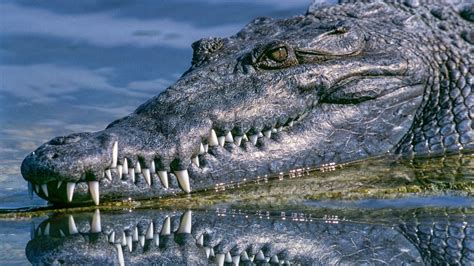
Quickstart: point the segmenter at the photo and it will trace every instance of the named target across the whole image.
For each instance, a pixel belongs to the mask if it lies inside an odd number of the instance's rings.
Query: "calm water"
[[[358,165],[328,173],[317,172],[306,178],[277,180],[251,185],[241,190],[229,191],[226,197],[207,194],[194,196],[193,207],[179,202],[165,203],[142,203],[153,210],[101,210],[100,232],[93,232],[95,212],[92,208],[82,212],[69,211],[76,223],[77,233],[69,225],[69,215],[49,211],[13,218],[0,217],[0,264],[27,264],[35,262],[73,262],[71,256],[61,257],[73,247],[84,253],[94,247],[97,253],[87,253],[92,259],[101,252],[107,253],[112,260],[103,263],[119,263],[118,243],[127,263],[154,260],[172,263],[185,262],[171,259],[173,254],[189,254],[181,257],[195,263],[217,262],[229,251],[235,260],[237,250],[231,252],[228,245],[253,241],[257,244],[248,251],[249,256],[257,256],[259,250],[268,261],[285,247],[283,239],[294,237],[298,229],[305,234],[300,245],[313,249],[316,241],[321,251],[327,251],[328,257],[319,256],[317,261],[324,263],[345,262],[374,263],[392,256],[414,263],[422,263],[426,253],[406,229],[416,216],[417,226],[428,217],[432,217],[431,224],[446,221],[464,224],[465,231],[471,227],[473,217],[474,165],[471,157],[457,157],[451,160],[405,164],[379,163]],[[132,112],[136,107],[174,82],[190,65],[192,52],[190,43],[203,37],[232,35],[257,16],[284,17],[304,13],[310,0],[274,1],[270,0],[252,1],[239,0],[231,1],[203,0],[173,1],[58,1],[0,1],[0,209],[8,209],[47,206],[46,202],[36,197],[28,199],[26,183],[20,175],[21,160],[39,145],[55,136],[74,132],[101,130],[110,122]],[[151,240],[165,255],[150,250],[145,257],[141,238],[134,240],[133,228],[141,228],[140,237],[145,235],[152,222],[156,230],[145,241]],[[234,220],[240,229],[255,225],[262,230],[254,233],[255,239],[227,228]],[[200,209],[193,212],[190,232],[180,230],[185,210],[190,207]],[[179,240],[191,234],[197,241],[204,231],[215,236],[207,236],[203,244],[189,246]],[[383,248],[384,252],[367,252],[360,248],[363,243],[373,243]],[[429,190],[427,195],[399,199],[397,195],[415,192]],[[398,199],[363,199],[368,195],[379,197],[390,195]],[[132,237],[132,244],[122,243],[122,232]],[[167,217],[171,218],[169,233],[162,234]],[[356,233],[355,238],[347,238],[346,229]],[[275,238],[267,239],[263,232],[276,234]],[[208,261],[205,256],[211,249],[214,254]],[[225,245],[222,241],[225,237],[234,239]],[[116,232],[115,242],[109,240],[112,232]],[[326,232],[339,232],[337,239]],[[156,237],[169,246],[157,244]],[[290,248],[288,260],[296,253]],[[356,179],[363,180],[357,183],[344,181]],[[166,242],[173,233],[175,240]],[[345,253],[344,260],[336,254]],[[353,246],[347,245],[348,241],[355,241]],[[56,250],[59,257],[51,257]],[[212,204],[201,204],[205,199]],[[321,235],[316,239],[311,235]]]

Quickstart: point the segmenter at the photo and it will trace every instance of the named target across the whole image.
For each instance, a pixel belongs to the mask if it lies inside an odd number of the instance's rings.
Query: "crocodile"
[[[21,166],[22,175],[28,182],[29,190],[55,204],[86,204],[125,199],[146,199],[213,189],[216,185],[237,184],[291,170],[350,162],[380,156],[399,156],[407,158],[455,153],[471,153],[474,148],[472,121],[474,114],[473,76],[474,4],[460,1],[455,6],[443,1],[388,0],[384,1],[343,1],[336,5],[312,4],[306,14],[284,19],[256,18],[235,35],[227,38],[204,38],[192,44],[193,54],[191,66],[173,85],[140,106],[131,114],[113,122],[100,132],[78,133],[54,138],[27,155]]]
[[[474,216],[471,209],[401,209],[382,214],[383,218],[389,220],[358,218],[354,220],[338,214],[333,214],[329,211],[323,214],[257,211],[257,212],[239,211],[235,209],[222,209],[214,211],[187,211],[183,213],[170,211],[140,210],[130,213],[126,211],[111,213],[101,212],[54,215],[32,228],[31,238],[26,247],[26,256],[33,265],[44,264],[53,265],[62,264],[140,265],[144,264],[243,265],[286,265],[293,264],[310,265],[314,264],[329,265],[347,264],[434,265],[446,264],[467,265],[474,263]],[[382,215],[379,210],[372,210],[378,216]],[[349,216],[357,215],[346,211]]]

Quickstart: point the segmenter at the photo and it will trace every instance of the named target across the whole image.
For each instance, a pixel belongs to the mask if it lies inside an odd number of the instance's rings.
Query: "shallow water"
[[[57,209],[38,197],[28,199],[26,183],[20,175],[20,165],[24,156],[52,137],[80,131],[93,131],[102,129],[110,122],[131,112],[139,105],[171,84],[191,65],[191,42],[203,37],[232,35],[256,16],[285,17],[304,13],[309,1],[216,1],[212,0],[162,1],[87,1],[73,2],[54,1],[42,2],[21,0],[0,2],[0,239],[0,264],[18,264],[63,262],[84,263],[84,257],[64,255],[72,249],[86,253],[97,262],[119,263],[118,243],[127,263],[157,261],[172,263],[192,262],[201,263],[220,261],[229,252],[232,259],[246,250],[248,256],[263,254],[264,259],[271,260],[275,254],[280,260],[329,263],[350,262],[375,264],[383,262],[435,263],[444,260],[474,261],[473,237],[474,189],[474,156],[462,156],[405,162],[386,160],[375,160],[313,171],[257,180],[238,188],[229,186],[202,193],[167,199],[100,206],[100,231],[92,232],[95,208]],[[150,238],[156,245],[141,246],[141,238],[135,241],[132,230],[140,227],[140,237],[148,230],[151,221],[156,229]],[[446,230],[446,239],[424,234],[425,222],[438,227],[427,231]],[[302,255],[283,239],[294,239],[300,247],[318,251]],[[185,212],[192,208],[191,229],[180,230]],[[170,218],[170,233],[161,234],[166,215]],[[120,242],[124,229],[132,238],[131,244]],[[425,249],[425,245],[432,246],[444,245],[439,254]],[[69,214],[76,221],[77,233],[69,227]],[[204,231],[206,235],[204,244],[195,244]],[[116,231],[116,242],[109,243],[111,231]],[[207,260],[206,253],[212,250],[215,254]],[[459,241],[465,241],[464,249],[457,246]],[[455,234],[459,224],[463,234]],[[161,239],[157,248],[155,234]]]

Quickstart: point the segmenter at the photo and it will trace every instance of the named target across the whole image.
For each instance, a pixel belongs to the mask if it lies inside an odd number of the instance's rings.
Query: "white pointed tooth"
[[[123,174],[128,174],[129,170],[128,165],[128,161],[125,157],[123,164]]]
[[[117,167],[118,171],[118,176],[120,180],[122,178],[123,170],[123,166],[122,165],[118,165]]]
[[[125,233],[126,232],[122,232],[121,244],[122,246],[126,246],[127,244],[127,239]]]
[[[34,184],[35,192],[38,194],[40,191],[40,186],[36,184],[35,186]]]
[[[41,188],[46,197],[50,196],[48,194],[48,189],[47,184],[43,184],[42,183]]]
[[[272,263],[279,263],[279,260],[277,255],[273,255],[270,261]]]
[[[139,238],[139,242],[142,247],[146,246],[145,245],[145,236],[144,235],[140,235]]]
[[[45,230],[44,228],[43,235],[45,236],[49,236],[50,234],[50,224],[49,221],[46,225]]]
[[[126,237],[127,243],[127,245],[130,252],[132,252],[133,245],[132,236],[128,236]]]
[[[259,132],[258,135],[258,137],[263,137],[264,136],[262,132]]]
[[[203,241],[204,243],[204,234],[203,234],[196,240],[196,244],[202,246],[204,245]]]
[[[124,257],[122,247],[120,244],[115,244],[115,247],[117,251],[118,262],[120,266],[124,266],[125,265],[124,261]]]
[[[225,255],[223,254],[216,254],[215,259],[215,261],[216,265],[221,266],[223,266],[225,261]]]
[[[192,163],[196,165],[198,168],[200,165],[198,156],[197,156],[193,158],[191,158]]]
[[[58,189],[62,186],[63,182],[64,181],[58,181],[57,188]]]
[[[292,121],[288,123],[288,126],[291,127],[293,126],[294,122]]]
[[[192,212],[190,211],[186,211],[181,218],[181,221],[179,226],[178,233],[185,233],[189,234],[191,233],[192,225]]]
[[[140,163],[137,161],[135,169],[135,173],[138,173],[142,172]]]
[[[277,132],[281,132],[283,129],[283,127],[281,126],[277,128]]]
[[[216,133],[212,128],[208,137],[208,145],[211,146],[215,146],[219,145],[218,139]]]
[[[68,227],[69,233],[70,235],[75,234],[79,233],[78,232],[77,227],[76,227],[74,219],[72,215],[69,215],[68,220]]]
[[[234,140],[233,136],[231,132],[228,132],[226,136],[225,137],[225,142],[230,142],[230,143],[234,142]]]
[[[199,150],[199,154],[203,154],[207,152],[206,151],[203,144],[201,142]]]
[[[242,137],[243,140],[248,141],[249,141],[248,137],[245,133]]]
[[[154,235],[154,227],[153,222],[150,222],[150,223],[147,229],[146,234],[146,239],[153,239]]]
[[[99,205],[99,201],[100,197],[99,192],[99,182],[97,181],[88,181],[89,189],[91,196],[93,200],[96,205]]]
[[[237,136],[234,138],[234,142],[236,146],[240,146],[241,145],[242,137],[243,136]]]
[[[67,196],[68,202],[72,202],[73,197],[74,195],[74,191],[76,184],[77,183],[72,182],[68,182],[67,185],[66,189],[67,191]]]
[[[28,194],[30,199],[33,199],[33,185],[32,183],[28,181]]]
[[[112,231],[110,235],[109,234],[109,239],[108,239],[110,243],[115,243],[115,231]]]
[[[112,176],[110,168],[109,170],[108,168],[105,172],[105,174],[108,180],[109,179],[111,182],[112,180]]]
[[[233,255],[232,260],[233,265],[239,265],[240,261],[240,256],[234,256]]]
[[[118,143],[119,142],[115,141],[112,148],[112,163],[111,168],[116,168],[117,164],[118,156]]]
[[[255,255],[251,255],[249,258],[251,262],[252,261],[253,263],[255,256]]]
[[[205,252],[207,259],[209,259],[210,253],[211,248],[209,247],[204,247]]]
[[[147,184],[150,186],[151,186],[151,179],[150,170],[148,168],[144,168],[142,172]]]
[[[243,251],[241,254],[240,259],[243,261],[249,261],[249,259],[248,255],[246,251]]]
[[[93,216],[91,224],[91,232],[94,233],[100,233],[102,231],[101,228],[101,218],[99,209],[96,209]]]
[[[268,131],[264,131],[263,133],[265,137],[270,138],[271,138],[272,131],[270,130],[266,130]]]
[[[208,146],[208,144],[204,144],[203,146],[204,148],[204,152],[207,153],[208,151],[209,144]]]
[[[151,161],[150,168],[151,173],[156,173],[156,169],[155,162],[153,161]]]
[[[212,247],[210,250],[210,255],[211,257],[215,257],[214,250]]]
[[[159,235],[157,234],[156,233],[153,237],[153,239],[155,243],[155,244],[158,248],[159,244]]]
[[[139,239],[138,235],[138,231],[137,227],[134,228],[133,237],[133,241],[138,241]]]
[[[265,257],[262,251],[260,249],[255,256],[255,260],[260,261],[265,260]]]
[[[179,170],[175,171],[175,174],[178,180],[178,182],[180,186],[185,192],[190,193],[191,191],[190,183],[189,178],[188,170],[187,169],[185,170]]]
[[[164,187],[167,188],[169,187],[168,182],[168,176],[166,171],[159,171],[157,172],[161,182]]]
[[[225,262],[228,263],[232,263],[232,258],[230,254],[230,252],[227,252],[225,255]]]
[[[225,136],[222,136],[218,137],[218,144],[223,147],[225,142]]]
[[[272,128],[271,131],[273,133],[277,133],[278,132],[276,128]]]
[[[171,229],[170,221],[170,217],[166,217],[163,224],[161,231],[161,235],[170,235]]]
[[[132,182],[133,183],[135,183],[135,169],[133,168],[129,168],[129,175]]]
[[[258,138],[258,134],[253,135],[249,136],[250,143],[251,141],[252,143],[252,144],[256,145]]]

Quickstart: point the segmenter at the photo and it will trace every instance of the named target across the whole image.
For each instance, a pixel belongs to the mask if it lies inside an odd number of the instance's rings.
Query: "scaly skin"
[[[335,215],[325,215],[318,217],[300,213],[273,216],[264,211],[256,214],[240,213],[231,210],[215,212],[194,212],[188,211],[184,214],[160,211],[137,211],[133,213],[105,213],[64,215],[53,217],[41,223],[33,232],[34,236],[26,248],[26,255],[32,264],[53,264],[57,262],[69,264],[118,264],[122,260],[126,265],[139,264],[197,264],[202,265],[214,263],[221,265],[225,263],[260,264],[265,263],[318,264],[327,265],[361,263],[377,264],[383,262],[396,265],[405,263],[418,265],[427,264],[459,264],[468,265],[474,263],[474,234],[472,210],[440,209],[414,210],[396,210],[387,216],[379,213],[379,217],[368,221],[362,218],[351,220]]]
[[[194,54],[191,67],[174,85],[142,105],[132,114],[112,123],[104,131],[76,134],[51,140],[26,157],[22,165],[22,174],[40,196],[54,203],[67,204],[86,203],[129,198],[139,199],[159,197],[180,192],[180,188],[187,192],[213,188],[217,184],[244,182],[256,177],[332,163],[342,163],[387,154],[398,154],[409,157],[473,151],[472,123],[474,97],[471,93],[473,81],[473,6],[453,6],[440,2],[421,5],[415,0],[402,2],[390,1],[383,3],[349,3],[328,7],[311,6],[306,15],[279,20],[264,18],[255,19],[237,34],[228,38],[203,39],[193,44]]]

